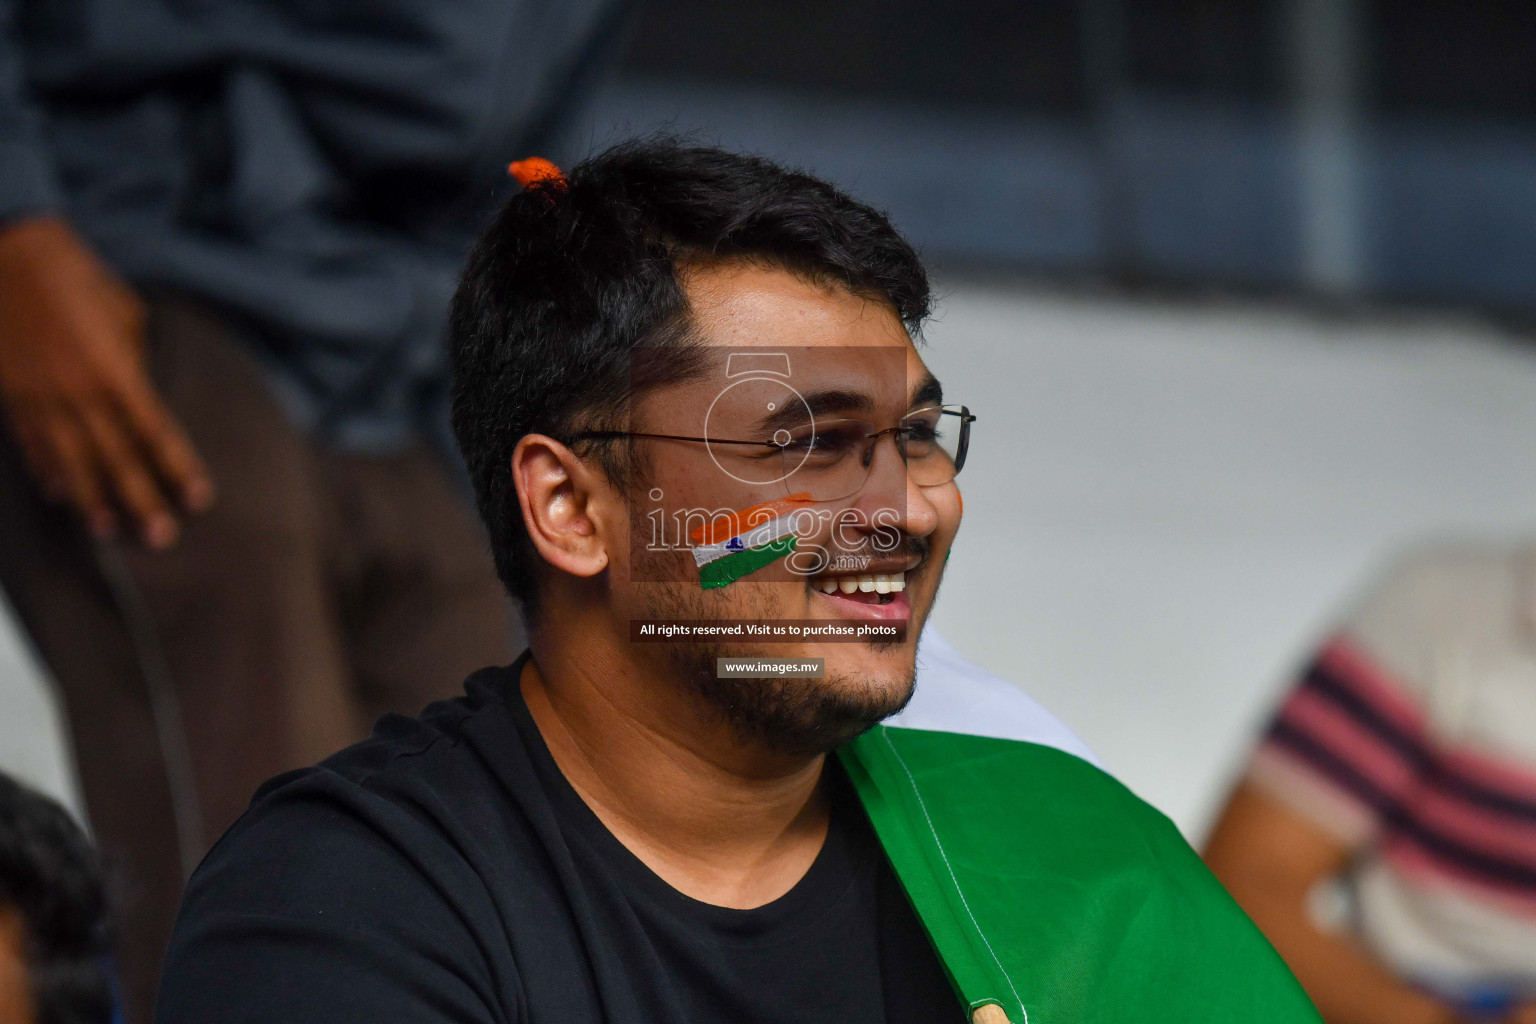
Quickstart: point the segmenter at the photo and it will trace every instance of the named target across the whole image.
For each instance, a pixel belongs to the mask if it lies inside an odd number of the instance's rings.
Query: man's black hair
[[[783,268],[816,283],[835,285],[888,304],[914,335],[929,313],[930,289],[923,263],[884,215],[820,180],[761,158],[655,138],[616,146],[574,167],[564,183],[541,181],[510,198],[470,254],[451,308],[450,339],[453,374],[452,424],[472,481],[500,578],[530,617],[536,616],[537,557],[525,530],[510,471],[512,450],[525,434],[542,433],[561,439],[609,420],[620,426],[629,401],[651,386],[685,380],[702,365],[692,349],[687,304],[678,271],[687,267],[740,259]],[[632,379],[629,353],[642,344],[661,354],[643,361],[648,379]],[[600,463],[617,485],[625,486],[625,467],[599,448]]]
[[[80,828],[57,803],[0,773],[0,905],[19,912],[25,928],[28,975],[39,1024],[106,1024],[113,1019],[113,999],[109,976],[109,938],[101,877],[94,851]]]

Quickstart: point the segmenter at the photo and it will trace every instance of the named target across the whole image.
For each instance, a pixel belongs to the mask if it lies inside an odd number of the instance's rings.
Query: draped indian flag
[[[881,725],[841,748],[839,755],[889,859],[941,960],[967,1016],[976,1024],[1322,1024],[1310,1001],[1272,947],[1199,860],[1171,822],[1097,767],[1062,751],[1029,743]]]
[[[794,552],[797,539],[788,513],[810,500],[809,494],[794,494],[721,516],[689,534],[696,545],[692,550],[699,573],[701,587],[707,589],[724,586]]]

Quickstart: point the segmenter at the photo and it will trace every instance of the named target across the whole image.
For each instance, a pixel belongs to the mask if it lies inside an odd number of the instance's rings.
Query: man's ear
[[[605,475],[576,457],[567,446],[545,435],[529,434],[520,439],[511,457],[511,471],[526,530],[540,556],[556,570],[580,577],[594,577],[609,565],[608,549],[614,538],[601,510],[600,496],[612,487]]]

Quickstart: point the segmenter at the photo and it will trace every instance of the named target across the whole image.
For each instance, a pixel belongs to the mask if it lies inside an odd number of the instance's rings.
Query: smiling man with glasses
[[[508,203],[470,257],[453,309],[454,423],[502,581],[525,608],[531,647],[514,665],[477,672],[462,699],[381,724],[372,739],[311,770],[273,779],[192,879],[171,949],[160,1022],[606,1022],[628,1024],[1316,1021],[1295,981],[1170,825],[1089,762],[1036,744],[882,726],[913,697],[916,650],[961,519],[960,478],[977,416],[947,399],[912,340],[929,311],[929,284],[917,255],[882,216],[820,181],[759,159],[659,142],[619,146],[561,176],[544,172]]]

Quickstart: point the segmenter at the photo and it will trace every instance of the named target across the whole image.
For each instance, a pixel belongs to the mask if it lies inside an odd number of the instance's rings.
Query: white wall
[[[1470,322],[1425,319],[1339,323],[1260,306],[1171,304],[959,285],[947,294],[927,352],[952,401],[968,403],[981,418],[963,483],[967,516],[936,617],[946,636],[975,661],[1025,687],[1081,733],[1113,771],[1197,838],[1290,669],[1363,576],[1403,545],[1439,532],[1513,534],[1536,525],[1536,358]],[[69,786],[47,702],[22,649],[0,624],[0,765],[59,793]]]
[[[30,645],[16,629],[9,605],[0,591],[0,769],[59,799],[78,814],[80,806],[73,770],[62,734],[58,707],[43,669]]]
[[[1404,545],[1446,533],[1514,535],[1536,523],[1536,356],[1471,323],[1450,321],[1330,322],[1283,310],[1223,305],[1165,305],[1126,299],[1105,300],[961,286],[951,292],[930,337],[929,361],[946,386],[946,400],[967,403],[980,417],[962,484],[967,513],[935,619],[952,642],[972,659],[1021,685],[1075,728],[1124,782],[1169,813],[1193,839],[1203,835],[1246,746],[1299,659],[1365,576]]]

